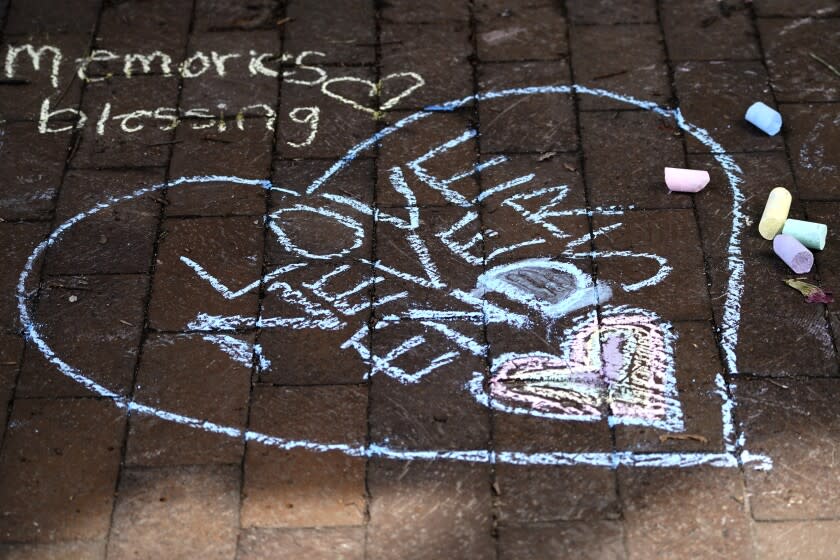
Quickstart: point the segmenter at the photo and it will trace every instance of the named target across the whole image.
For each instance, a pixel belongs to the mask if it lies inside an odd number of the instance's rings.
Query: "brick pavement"
[[[0,558],[353,558],[837,558],[840,523],[836,461],[839,315],[834,305],[809,305],[780,281],[791,276],[755,228],[769,188],[784,184],[794,193],[793,216],[829,223],[829,240],[810,278],[831,289],[840,282],[840,237],[835,226],[840,202],[840,79],[809,53],[840,66],[840,4],[837,0],[449,1],[215,1],[8,0],[0,3],[6,75],[0,81],[0,252]],[[483,307],[450,290],[469,294],[491,267],[547,257],[572,259],[586,277],[615,288],[611,304],[645,309],[670,326],[683,438],[652,425],[562,421],[485,405],[464,387],[483,387],[512,352],[555,353],[575,331],[569,316],[548,320],[524,302],[485,292]],[[733,200],[723,171],[705,144],[666,117],[614,98],[586,93],[518,95],[429,111],[416,123],[400,121],[429,105],[489,91],[571,83],[617,92],[681,111],[687,121],[705,129],[741,167],[746,225],[741,241],[745,266],[736,371],[727,370],[728,256]],[[729,467],[557,464],[555,453],[645,457],[724,454],[734,447],[722,409],[735,397],[734,420],[749,452],[771,457],[774,468],[761,471],[747,460]],[[24,336],[15,291],[28,255],[61,223],[111,197],[123,197],[70,228],[32,264],[23,298],[54,358]],[[664,165],[710,169],[713,183],[697,196],[668,195],[661,178]],[[299,194],[352,146],[397,123],[404,128],[363,151],[314,195]],[[786,121],[780,136],[766,137],[741,119],[746,106],[759,99],[779,108]],[[228,175],[271,182],[273,189],[216,179],[135,194],[136,189],[192,175]],[[659,285],[619,293],[618,289],[656,274],[656,261],[625,258],[640,251],[654,252],[674,269]],[[527,326],[493,320],[495,305],[529,318]],[[439,311],[438,317],[404,316],[407,302]],[[24,45],[53,45],[34,67]],[[60,374],[58,359],[79,369],[87,384]],[[539,460],[523,465],[505,458],[508,451]],[[408,232],[414,218],[428,258]],[[612,307],[599,304],[595,319],[607,323]],[[724,395],[715,384],[720,371],[728,384]],[[450,460],[471,449],[475,460]]]

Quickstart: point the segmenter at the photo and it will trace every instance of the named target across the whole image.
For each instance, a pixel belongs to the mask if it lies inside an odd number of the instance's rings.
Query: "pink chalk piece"
[[[804,245],[791,235],[783,234],[775,235],[773,242],[774,251],[795,273],[799,274],[808,273],[811,269],[813,265],[814,259],[813,255]]]
[[[665,167],[665,183],[670,191],[696,193],[703,189],[710,181],[710,176],[708,171],[677,168]]]

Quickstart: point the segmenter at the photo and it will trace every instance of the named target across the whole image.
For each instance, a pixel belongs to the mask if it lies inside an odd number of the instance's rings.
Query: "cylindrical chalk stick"
[[[766,133],[771,136],[776,135],[780,130],[782,123],[782,118],[779,112],[761,102],[756,102],[747,109],[745,119]]]
[[[790,235],[780,234],[775,237],[773,241],[774,252],[797,274],[801,274],[809,272],[813,266],[814,258],[812,253],[796,239]]]
[[[665,167],[665,181],[667,186],[670,191],[686,192],[696,193],[703,189],[710,181],[710,177],[708,171],[677,168]]]
[[[786,189],[782,187],[777,187],[771,191],[761,218],[759,225],[759,232],[764,239],[773,240],[776,235],[780,233],[788,216],[792,198],[790,192]]]
[[[794,237],[804,245],[810,249],[823,250],[825,246],[827,233],[827,226],[823,224],[793,219],[787,219],[783,227],[782,233]]]

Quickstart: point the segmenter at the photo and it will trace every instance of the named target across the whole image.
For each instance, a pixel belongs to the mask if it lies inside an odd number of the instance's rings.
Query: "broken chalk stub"
[[[677,168],[665,167],[664,173],[665,177],[665,183],[670,191],[696,193],[703,189],[710,181],[710,177],[708,171]]]
[[[759,225],[759,232],[764,239],[773,240],[782,230],[789,213],[792,197],[790,192],[783,187],[777,187],[772,190],[769,195]]]
[[[823,250],[825,246],[827,234],[827,227],[825,224],[793,219],[788,219],[784,224],[782,231],[783,234],[790,235],[795,238],[805,246],[810,249]]]
[[[797,274],[809,273],[813,265],[814,259],[813,254],[801,243],[791,235],[781,234],[775,237],[773,241],[774,252]]]
[[[770,136],[774,136],[780,131],[782,123],[782,118],[780,113],[762,102],[756,102],[748,108],[745,116],[746,120],[760,129]]]

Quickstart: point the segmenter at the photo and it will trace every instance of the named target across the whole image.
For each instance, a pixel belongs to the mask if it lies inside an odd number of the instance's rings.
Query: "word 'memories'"
[[[250,76],[276,78],[281,75],[286,82],[307,85],[318,85],[326,79],[327,73],[318,66],[307,64],[306,58],[326,56],[320,51],[304,51],[298,54],[249,51],[245,54],[237,52],[227,53],[196,51],[177,64],[170,55],[158,50],[147,53],[128,53],[121,55],[109,50],[94,49],[87,56],[75,59],[74,68],[79,79],[88,82],[101,81],[119,75],[129,78],[138,75],[157,73],[165,77],[197,78],[206,75],[226,76],[234,65],[246,65]],[[48,45],[36,46],[31,44],[8,45],[5,59],[4,74],[7,79],[16,79],[19,67],[19,62],[27,57],[34,70],[39,71],[48,63],[50,83],[55,89],[60,87],[60,71],[66,57],[58,47]]]

